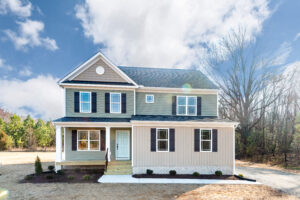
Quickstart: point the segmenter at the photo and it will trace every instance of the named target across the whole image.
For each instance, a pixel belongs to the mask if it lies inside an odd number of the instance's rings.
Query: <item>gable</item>
[[[107,82],[117,82],[124,83],[128,82],[123,78],[107,64],[100,58],[99,57],[98,61],[93,64],[85,70],[73,78],[72,80],[77,81],[88,81]],[[104,73],[101,75],[100,75],[96,73],[96,69],[99,65],[100,66],[104,68]]]

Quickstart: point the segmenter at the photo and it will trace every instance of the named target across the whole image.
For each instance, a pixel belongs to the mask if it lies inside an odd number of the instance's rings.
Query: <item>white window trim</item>
[[[100,151],[101,149],[101,139],[100,130],[77,130],[77,147],[77,151]],[[88,149],[86,150],[81,150],[78,148],[79,146],[79,141],[87,141],[88,145]],[[99,146],[98,150],[90,150],[90,141],[97,141],[99,142]],[[99,135],[99,140],[90,140],[90,131],[97,131]],[[82,131],[86,131],[88,132],[88,136],[87,140],[79,140],[79,132]]]
[[[85,91],[80,91],[79,98],[80,113],[91,113],[91,105],[92,107],[91,102],[91,97],[92,99],[91,94],[91,92]],[[82,111],[81,102],[82,104],[81,98],[81,94],[84,93],[89,93],[90,97],[90,101],[88,102],[82,102],[85,103],[89,103],[90,104],[90,108],[88,112],[84,112]]]
[[[176,115],[187,116],[197,116],[197,102],[198,104],[197,100],[197,96],[176,96]],[[188,97],[194,97],[196,99],[195,110],[195,114],[188,114]],[[185,114],[179,114],[178,109],[180,105],[178,105],[178,98],[180,97],[185,97],[186,99],[186,103],[185,105],[181,105],[181,106],[185,106],[186,107],[185,112]]]
[[[200,145],[200,152],[212,152],[212,128],[201,128],[200,131],[200,141],[199,139]],[[210,139],[210,151],[202,151],[202,134],[202,130],[209,130],[211,135],[210,136],[211,139]],[[205,139],[207,140],[203,140],[204,141],[209,141],[209,140]]]
[[[169,144],[170,144],[169,139],[170,139],[169,134],[169,128],[156,128],[156,152],[169,152],[170,147]],[[163,141],[167,140],[168,146],[168,147],[167,151],[159,151],[158,148],[158,140]],[[168,139],[158,139],[158,130],[167,130]]]
[[[154,95],[152,94],[146,94],[145,97],[145,103],[154,103],[155,102]],[[153,102],[148,102],[147,99],[148,96],[152,96],[153,98]]]
[[[120,114],[122,110],[122,100],[121,93],[110,93],[110,113]],[[112,112],[112,98],[111,98],[113,94],[118,94],[120,97],[120,111],[118,112]],[[116,104],[115,102],[114,104]]]

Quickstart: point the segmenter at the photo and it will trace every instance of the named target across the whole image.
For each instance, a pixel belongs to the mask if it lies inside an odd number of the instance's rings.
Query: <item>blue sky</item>
[[[24,115],[28,113],[36,117],[51,119],[62,115],[62,94],[56,83],[57,79],[61,77],[100,50],[117,65],[165,67],[206,67],[199,64],[206,53],[205,46],[217,42],[223,35],[240,26],[247,27],[248,37],[256,39],[266,55],[276,59],[276,65],[285,66],[299,64],[300,58],[299,52],[300,48],[300,1],[294,0],[271,1],[265,0],[233,0],[223,1],[217,5],[211,1],[183,1],[179,2],[169,1],[105,1],[101,0],[77,1],[69,0],[65,1],[53,0],[49,1],[0,0],[0,93],[0,106],[12,112]]]

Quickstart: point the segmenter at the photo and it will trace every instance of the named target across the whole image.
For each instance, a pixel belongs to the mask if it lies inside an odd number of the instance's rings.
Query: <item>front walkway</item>
[[[104,175],[97,181],[100,183],[124,183],[145,184],[259,184],[261,183],[239,180],[226,180],[206,179],[175,179],[155,178],[135,178],[130,175]]]

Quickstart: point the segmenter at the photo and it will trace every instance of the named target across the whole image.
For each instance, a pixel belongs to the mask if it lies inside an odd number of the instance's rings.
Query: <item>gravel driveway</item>
[[[300,175],[298,174],[294,174],[277,170],[261,168],[251,167],[237,166],[236,169],[236,174],[240,174],[240,173],[249,178],[252,178],[264,184],[283,191],[296,196],[300,198]]]

